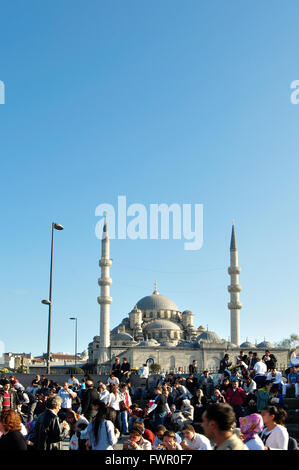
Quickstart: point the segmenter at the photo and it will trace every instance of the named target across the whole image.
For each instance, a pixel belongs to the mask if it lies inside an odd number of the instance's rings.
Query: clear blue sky
[[[7,351],[41,353],[47,349],[47,308],[39,302],[48,296],[51,222],[56,221],[66,226],[64,232],[56,232],[54,268],[52,351],[74,351],[74,325],[68,318],[76,315],[79,319],[79,350],[83,350],[99,331],[98,287],[100,242],[95,236],[95,207],[102,202],[116,204],[118,195],[126,195],[129,203],[202,203],[204,207],[204,245],[198,252],[184,251],[183,240],[116,240],[111,242],[112,288],[111,327],[116,326],[141,297],[152,293],[155,278],[160,292],[171,297],[182,310],[188,308],[194,312],[196,326],[207,325],[225,339],[229,336],[228,274],[231,221],[235,219],[241,269],[241,339],[278,341],[293,332],[298,333],[299,233],[298,204],[299,105],[290,104],[290,83],[299,78],[299,5],[297,1],[228,1],[178,0],[50,1],[17,0],[0,4],[0,79],[6,84],[6,103],[0,107],[1,201],[1,261],[0,280],[1,336]]]

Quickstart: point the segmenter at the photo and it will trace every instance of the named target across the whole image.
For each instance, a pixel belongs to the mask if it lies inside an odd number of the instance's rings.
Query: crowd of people
[[[62,385],[38,374],[27,389],[12,375],[8,378],[3,374],[0,381],[0,450],[59,450],[68,438],[70,450],[113,450],[115,445],[121,441],[123,450],[265,450],[277,449],[285,450],[298,448],[296,441],[289,437],[285,424],[287,413],[284,398],[288,389],[294,389],[295,396],[299,396],[299,374],[294,366],[289,369],[285,377],[276,369],[277,363],[275,356],[268,351],[261,358],[255,353],[249,352],[248,356],[242,352],[232,361],[227,353],[221,361],[218,376],[212,377],[207,369],[199,374],[196,360],[190,364],[187,376],[172,373],[160,375],[155,383],[149,384],[149,372],[146,365],[142,368],[140,385],[133,388],[130,379],[130,365],[124,357],[122,364],[116,357],[107,381],[100,380],[96,383],[88,374],[80,381],[73,375]]]

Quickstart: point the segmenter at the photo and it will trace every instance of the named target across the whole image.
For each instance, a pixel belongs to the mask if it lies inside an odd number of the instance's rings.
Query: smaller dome
[[[165,341],[163,342],[162,343],[161,341],[160,346],[165,347],[175,347],[177,345],[177,341]]]
[[[182,312],[182,316],[183,315],[189,314],[190,316],[190,314],[193,315],[193,312],[189,310],[186,310]]]
[[[189,341],[182,341],[176,346],[180,347],[184,347],[189,348],[194,347],[194,343],[193,343]]]
[[[240,346],[240,348],[245,348],[254,349],[256,346],[250,342],[246,341],[247,342],[243,342]]]
[[[272,349],[276,347],[271,343],[267,341],[264,341],[260,343],[255,347],[259,348]]]
[[[129,334],[124,332],[120,332],[113,336],[112,336],[111,340],[114,341],[125,341],[130,342],[134,341],[133,337]]]
[[[160,345],[155,339],[152,339],[148,340],[142,341],[136,346],[141,347],[153,347],[160,346]]]
[[[147,330],[154,330],[159,329],[170,330],[181,331],[181,328],[175,323],[169,320],[165,320],[161,319],[162,320],[156,320],[152,322],[151,322],[144,328]]]
[[[204,341],[208,343],[221,343],[223,342],[220,338],[215,332],[210,331],[206,331],[202,333],[196,338],[196,342]]]
[[[142,313],[142,311],[137,307],[137,303],[130,313]]]
[[[227,342],[227,347],[230,348],[234,349],[235,348],[239,348],[236,344],[229,342]]]

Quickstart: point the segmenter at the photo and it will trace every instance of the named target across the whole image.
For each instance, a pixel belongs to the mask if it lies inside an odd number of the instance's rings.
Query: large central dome
[[[168,310],[179,311],[178,307],[176,305],[172,300],[165,296],[157,294],[153,294],[143,298],[137,302],[137,307],[141,310]]]
[[[178,307],[177,306],[172,300],[165,296],[159,294],[158,290],[157,289],[157,284],[155,281],[155,289],[152,295],[147,296],[143,298],[137,302],[137,308],[141,310],[166,310],[179,311]]]

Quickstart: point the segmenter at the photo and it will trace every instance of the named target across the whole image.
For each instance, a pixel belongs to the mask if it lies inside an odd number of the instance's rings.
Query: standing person
[[[112,367],[112,372],[116,378],[117,377],[120,381],[121,373],[121,366],[119,357],[115,357],[115,361]]]
[[[166,405],[167,400],[166,400],[165,396],[162,395],[162,387],[159,386],[154,389],[155,397],[154,404],[150,407],[146,413],[146,415],[147,415],[152,412],[153,412],[153,418],[151,422],[151,423],[154,427],[156,429],[158,425],[164,425],[165,421],[166,418],[168,413]]]
[[[130,407],[132,404],[131,398],[128,392],[126,384],[122,384],[120,388],[120,404],[119,402],[120,410],[120,430],[124,435],[128,435],[129,433],[129,426],[128,419],[130,411]]]
[[[147,391],[148,389],[148,382],[149,372],[149,368],[146,363],[139,369],[139,376],[144,379],[145,379],[146,389]]]
[[[111,391],[108,406],[107,404],[108,409],[108,413],[107,415],[108,419],[110,419],[114,425],[114,426],[120,430],[121,427],[120,422],[120,394],[117,385],[111,385]]]
[[[274,406],[266,406],[262,411],[262,415],[265,426],[260,436],[265,446],[265,450],[269,450],[273,449],[278,450],[287,450],[288,448],[289,437],[287,429],[284,425],[287,414],[284,409],[278,409]]]
[[[81,413],[88,421],[92,421],[96,414],[92,407],[92,402],[97,399],[99,395],[95,387],[94,388],[94,384],[93,380],[90,379],[85,382],[86,388],[87,389],[83,390],[81,401],[82,412]]]
[[[209,370],[205,370],[199,380],[200,389],[201,387],[206,398],[210,399],[214,391],[214,383],[212,378],[209,374]]]
[[[76,389],[79,389],[80,385],[80,383],[78,379],[72,374],[68,380],[68,384],[71,386]]]
[[[86,444],[87,450],[114,450],[112,446],[117,443],[119,435],[119,431],[115,428],[112,422],[106,418],[107,409],[103,402],[98,401],[97,404],[98,411],[94,419],[88,426],[85,432],[84,432],[84,436],[87,440]],[[83,437],[83,433],[81,433],[82,438]]]
[[[75,399],[77,395],[76,393],[72,391],[69,387],[69,383],[68,382],[64,382],[63,387],[59,390],[58,395],[62,400],[61,408],[60,413],[61,416],[65,415],[64,417],[65,417],[67,412],[72,409],[72,405],[73,399]]]
[[[254,379],[256,383],[258,388],[264,385],[266,380],[267,367],[265,363],[263,362],[261,358],[257,357],[257,361],[254,366],[253,368],[255,375],[254,374]]]
[[[231,405],[236,415],[236,417],[237,421],[239,417],[243,416],[243,405],[245,404],[246,400],[246,394],[244,390],[240,387],[239,386],[239,382],[236,380],[234,380],[231,388],[228,389],[226,395],[226,399],[227,403]]]
[[[202,426],[204,430],[205,436],[212,440],[216,445],[213,450],[248,450],[244,443],[232,432],[232,430],[235,424],[235,415],[232,407],[228,404],[210,404],[203,414]]]
[[[27,444],[25,439],[21,432],[20,433],[22,426],[20,417],[15,411],[7,409],[1,413],[0,422],[0,433],[2,433],[0,440],[0,451],[12,451],[27,450]]]
[[[99,397],[100,401],[104,402],[105,405],[108,405],[110,398],[110,394],[108,390],[107,391],[106,386],[104,383],[100,382],[98,384],[98,389]]]
[[[0,391],[0,411],[5,410],[11,409],[15,411],[16,411],[19,401],[16,390],[15,389],[11,387],[9,383],[6,383]]]
[[[248,356],[248,369],[249,371],[253,370],[253,368],[255,364],[253,353],[252,351],[249,351]]]
[[[40,450],[61,450],[61,443],[68,435],[70,428],[66,421],[60,422],[58,417],[58,413],[61,407],[62,400],[59,396],[55,396],[48,399],[46,403],[47,409],[39,415],[34,430],[34,435],[33,440],[35,449]]]
[[[228,367],[232,365],[232,363],[233,362],[229,361],[229,354],[225,354],[223,359],[220,361],[219,372],[220,373],[225,373],[223,372],[227,371]]]
[[[120,373],[121,371],[121,381],[126,381],[129,379],[131,367],[130,368],[130,363],[126,360],[128,359],[124,357],[123,360],[123,364],[122,362]]]
[[[194,360],[193,359],[192,364],[189,365],[189,374],[195,374],[193,375],[197,374],[198,371],[197,366],[197,362],[198,361]]]
[[[265,350],[265,354],[262,358],[267,367],[267,371],[272,370],[270,369],[276,368],[277,360],[277,359],[274,354],[271,354],[269,350]]]
[[[243,443],[247,446],[249,450],[264,450],[264,444],[258,434],[262,431],[264,424],[262,416],[259,414],[254,413],[245,417],[239,418],[240,428],[243,438]]]

